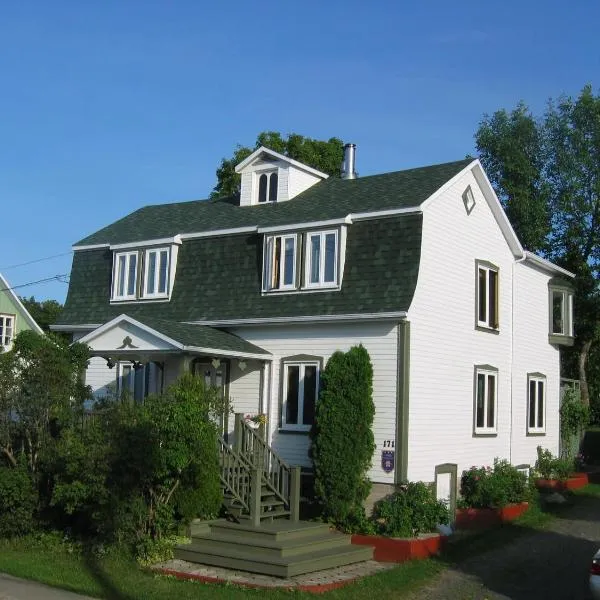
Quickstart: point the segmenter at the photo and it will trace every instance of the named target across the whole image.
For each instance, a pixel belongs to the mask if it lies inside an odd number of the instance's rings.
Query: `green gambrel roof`
[[[352,213],[375,211],[400,208],[417,207],[446,182],[472,162],[472,158],[460,161],[349,180],[330,178],[312,187],[288,202],[242,207],[236,205],[231,199],[203,200],[189,202],[147,206],[140,209],[78,242],[76,246],[127,243],[168,237],[184,233],[193,233],[249,226],[259,226],[264,227],[340,218]]]
[[[341,290],[296,293],[292,294],[261,294],[263,238],[258,233],[251,233],[184,240],[179,248],[175,281],[170,302],[110,304],[112,253],[107,247],[75,252],[68,295],[59,325],[102,324],[125,312],[144,323],[154,319],[171,322],[192,321],[221,321],[378,313],[407,311],[412,301],[419,271],[422,231],[422,214],[417,212],[384,218],[356,221],[348,227],[345,264]],[[178,234],[248,226],[273,226],[341,218],[349,214],[418,206],[470,163],[471,159],[435,166],[350,180],[330,179],[316,185],[289,202],[240,208],[227,201],[203,201],[145,207],[82,241],[78,245],[133,242],[168,237]]]

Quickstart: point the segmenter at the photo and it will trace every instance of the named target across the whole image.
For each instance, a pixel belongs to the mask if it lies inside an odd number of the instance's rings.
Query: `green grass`
[[[179,600],[257,598],[268,600],[295,597],[315,598],[312,594],[282,590],[248,589],[226,584],[208,584],[178,580],[172,577],[159,576],[141,568],[130,558],[114,552],[101,559],[81,553],[61,544],[41,544],[29,539],[0,541],[0,570],[15,576],[38,581],[60,588],[91,596],[113,600],[148,600],[174,598]],[[519,537],[548,526],[554,518],[554,514],[542,511],[538,503],[532,503],[530,510],[514,522],[492,530],[457,537],[448,546],[441,558],[405,563],[387,571],[363,579],[346,587],[328,593],[326,598],[355,600],[375,597],[379,600],[391,600],[420,587],[447,568],[469,557],[509,544]],[[576,492],[573,497],[589,495],[600,496],[600,484],[591,484]]]

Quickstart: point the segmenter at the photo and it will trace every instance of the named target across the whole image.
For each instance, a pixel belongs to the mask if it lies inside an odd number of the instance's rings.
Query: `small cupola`
[[[260,147],[235,167],[235,171],[241,175],[240,206],[263,205],[271,203],[289,201],[310,187],[327,178],[328,175],[265,147]]]

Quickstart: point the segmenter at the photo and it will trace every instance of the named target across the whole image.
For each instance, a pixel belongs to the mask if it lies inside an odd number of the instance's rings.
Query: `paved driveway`
[[[590,597],[587,589],[588,571],[592,556],[600,546],[600,498],[582,497],[577,500],[577,505],[561,510],[558,517],[546,530],[524,535],[509,545],[491,550],[459,563],[443,573],[431,584],[410,597],[414,600],[572,600],[586,600]]]
[[[7,575],[0,573],[0,600],[92,600],[91,598],[56,589],[37,583],[23,580]]]

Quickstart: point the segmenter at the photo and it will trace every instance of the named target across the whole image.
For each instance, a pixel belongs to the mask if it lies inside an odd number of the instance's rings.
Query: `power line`
[[[58,281],[67,284],[69,283],[68,278],[68,274],[64,274],[60,274],[50,277],[39,280],[1,289],[0,288],[0,292],[6,291],[10,291],[21,288],[52,281]]]
[[[0,271],[4,271],[40,262],[72,254],[73,251],[63,253],[45,257],[21,263],[0,268]]]

